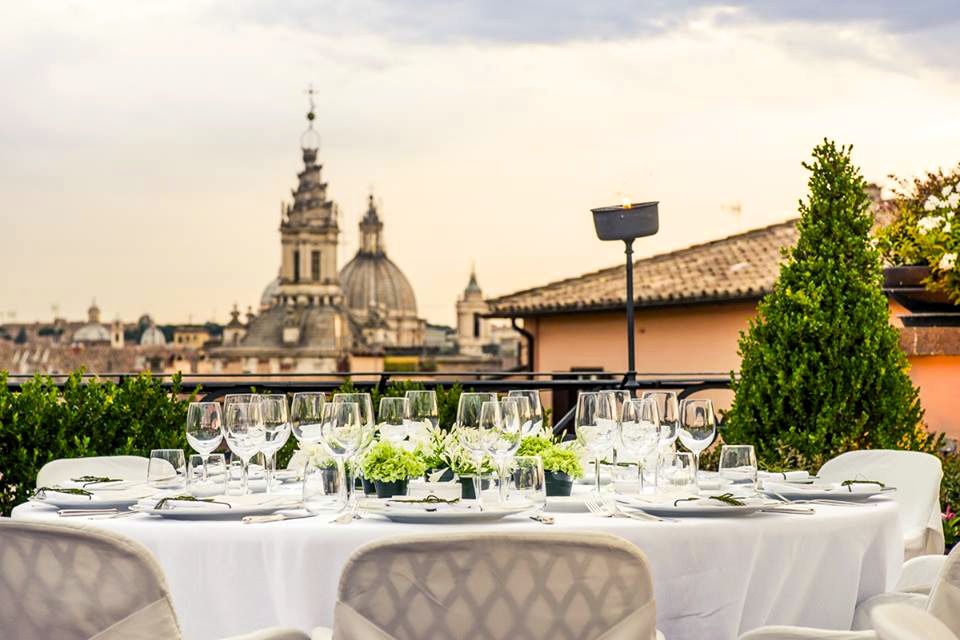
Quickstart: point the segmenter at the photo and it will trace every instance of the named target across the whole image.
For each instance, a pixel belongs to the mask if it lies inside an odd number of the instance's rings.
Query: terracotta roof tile
[[[752,299],[758,299],[771,290],[779,271],[782,248],[794,245],[797,239],[796,218],[784,222],[721,239],[636,261],[634,265],[634,281],[635,301],[640,306],[661,306]],[[624,307],[626,299],[625,266],[619,266],[488,300],[491,315],[515,316]]]

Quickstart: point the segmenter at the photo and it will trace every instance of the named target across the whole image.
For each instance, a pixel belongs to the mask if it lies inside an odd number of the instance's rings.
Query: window
[[[321,252],[316,250],[311,252],[311,276],[313,281],[320,281],[320,272]]]
[[[300,278],[300,254],[299,250],[294,250],[293,255],[293,282],[299,282]]]

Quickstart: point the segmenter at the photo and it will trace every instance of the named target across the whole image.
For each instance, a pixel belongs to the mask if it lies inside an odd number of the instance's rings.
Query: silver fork
[[[652,521],[663,522],[667,521],[662,518],[645,513],[641,511],[635,512],[627,512],[620,509],[614,502],[604,503],[597,497],[591,494],[584,496],[584,502],[590,512],[603,517],[612,517],[629,518],[644,521]]]

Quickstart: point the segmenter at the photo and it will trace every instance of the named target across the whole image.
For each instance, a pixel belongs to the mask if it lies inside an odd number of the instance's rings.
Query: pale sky
[[[793,216],[807,179],[800,164],[824,135],[851,144],[867,179],[885,182],[889,173],[905,176],[960,161],[960,8],[955,1],[754,0],[719,4],[694,0],[653,2],[369,0],[258,2],[251,0],[198,0],[156,3],[100,0],[76,2],[4,3],[0,25],[0,321],[50,319],[54,303],[67,318],[80,319],[94,296],[107,320],[150,312],[160,323],[227,319],[231,304],[254,305],[279,266],[279,207],[296,184],[308,83],[318,89],[317,121],[325,179],[343,214],[341,266],[356,252],[358,223],[371,184],[380,202],[388,254],[413,282],[421,315],[434,322],[450,323],[473,261],[486,296],[499,295],[621,263],[622,245],[597,241],[588,209],[623,200],[660,200],[661,234],[637,243],[638,253],[649,255],[772,223]]]

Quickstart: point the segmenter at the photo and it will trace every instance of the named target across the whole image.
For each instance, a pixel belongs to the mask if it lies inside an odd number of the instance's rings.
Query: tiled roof
[[[634,262],[634,285],[635,301],[638,306],[662,306],[758,299],[771,290],[778,275],[782,248],[793,245],[797,239],[796,218],[785,222],[640,260]],[[488,300],[491,316],[517,316],[622,308],[626,302],[625,266],[619,266]]]

